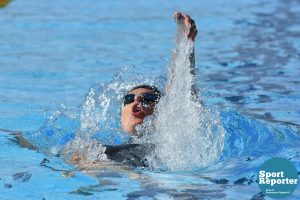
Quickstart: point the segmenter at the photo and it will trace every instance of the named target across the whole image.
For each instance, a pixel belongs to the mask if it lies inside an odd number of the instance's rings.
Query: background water
[[[229,138],[228,141],[240,141],[240,144],[228,142],[223,155],[222,162],[203,173],[199,172],[158,173],[145,170],[104,169],[87,172],[94,176],[76,170],[74,178],[65,178],[60,171],[52,171],[49,166],[58,169],[68,170],[73,168],[59,159],[16,146],[11,137],[1,131],[0,178],[0,199],[48,199],[67,198],[71,199],[122,198],[132,199],[142,197],[161,199],[219,199],[269,199],[258,194],[259,189],[253,177],[257,171],[257,167],[268,158],[275,155],[290,158],[299,169],[300,101],[299,62],[300,39],[300,3],[296,0],[224,1],[218,0],[206,1],[172,1],[172,3],[157,1],[146,2],[142,1],[70,1],[14,0],[0,11],[0,128],[5,129],[25,131],[35,131],[45,124],[46,119],[61,108],[74,109],[80,107],[89,89],[96,84],[111,81],[113,76],[125,66],[135,65],[135,71],[144,74],[165,74],[173,48],[175,26],[171,18],[172,13],[178,10],[188,13],[195,19],[198,29],[196,44],[196,65],[205,97],[204,103],[208,106],[219,105],[221,111],[227,106],[242,113],[243,117],[233,111],[227,111],[221,116],[225,129],[232,135],[240,138]],[[298,199],[300,194],[299,188],[289,199]],[[50,163],[42,162],[45,157]],[[243,154],[239,153],[243,147]]]

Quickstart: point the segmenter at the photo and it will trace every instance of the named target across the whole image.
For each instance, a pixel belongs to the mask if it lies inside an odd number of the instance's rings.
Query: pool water
[[[290,159],[299,171],[300,165],[299,143],[300,123],[300,58],[300,25],[300,2],[296,0],[225,1],[213,0],[208,2],[190,1],[185,2],[177,1],[168,2],[154,1],[68,1],[14,0],[0,10],[0,153],[0,199],[7,199],[266,199],[270,199],[262,195],[256,182],[256,176],[259,165],[271,157],[278,156]],[[88,100],[93,100],[93,89],[99,95],[103,93],[116,101],[112,101],[114,115],[119,112],[117,107],[121,93],[113,93],[118,89],[125,89],[143,80],[156,83],[163,88],[174,45],[175,26],[171,16],[177,9],[189,14],[195,19],[198,29],[196,44],[196,56],[197,82],[200,89],[203,105],[218,111],[220,121],[225,132],[224,147],[219,159],[204,168],[191,167],[186,169],[186,162],[172,163],[176,166],[183,166],[181,171],[167,166],[165,170],[109,165],[91,169],[77,169],[60,157],[54,156],[68,140],[74,137],[75,132],[87,124],[85,135],[92,134],[98,140],[105,136],[111,137],[109,141],[102,138],[105,142],[118,144],[127,139],[117,130],[119,118],[113,118],[109,115],[101,116],[101,107],[92,107]],[[40,149],[32,150],[20,145],[7,130],[20,131]],[[299,185],[295,192],[288,199],[300,199]],[[99,135],[98,124],[104,127]]]

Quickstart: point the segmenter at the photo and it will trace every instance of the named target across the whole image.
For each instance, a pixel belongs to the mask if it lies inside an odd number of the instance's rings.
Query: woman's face
[[[127,104],[122,108],[121,117],[121,126],[124,131],[130,133],[135,133],[135,126],[139,124],[143,123],[144,118],[150,115],[154,112],[155,103],[153,102],[152,101],[149,105],[145,105],[141,102],[143,97],[139,96],[145,93],[149,93],[154,92],[150,89],[142,88],[138,88],[128,93],[130,94],[134,94],[134,101],[131,103]]]

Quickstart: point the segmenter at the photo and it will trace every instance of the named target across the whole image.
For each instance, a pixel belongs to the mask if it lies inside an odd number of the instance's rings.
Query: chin
[[[134,118],[133,121],[134,125],[138,125],[143,123],[143,119],[139,118]]]

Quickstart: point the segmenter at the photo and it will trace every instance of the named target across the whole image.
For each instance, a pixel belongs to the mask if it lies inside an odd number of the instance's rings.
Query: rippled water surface
[[[256,182],[256,175],[259,165],[270,157],[279,156],[291,159],[299,171],[300,167],[300,137],[300,25],[300,2],[296,0],[264,0],[224,1],[220,0],[202,1],[99,1],[59,0],[55,1],[35,0],[14,0],[0,10],[0,181],[0,199],[7,199],[148,199],[269,199],[260,193]],[[224,149],[218,161],[204,169],[160,172],[147,169],[133,169],[116,165],[86,170],[77,169],[60,158],[53,156],[62,147],[66,140],[74,137],[75,132],[88,122],[88,134],[99,131],[98,124],[102,127],[100,136],[94,135],[97,140],[107,133],[115,144],[121,141],[118,130],[119,118],[107,114],[102,116],[104,105],[92,107],[88,100],[92,100],[102,93],[105,100],[111,100],[108,112],[119,115],[119,103],[123,92],[139,81],[146,81],[158,84],[163,89],[168,66],[174,46],[175,25],[172,19],[172,13],[179,10],[189,14],[195,19],[198,31],[195,47],[197,78],[203,105],[219,112],[225,134]],[[21,131],[40,147],[38,151],[24,148],[6,130]],[[300,193],[298,188],[289,199],[299,199]],[[129,68],[128,72],[123,72],[123,68]],[[100,104],[106,101],[95,101]],[[95,88],[95,96],[91,93]],[[122,77],[114,75],[121,73]]]

